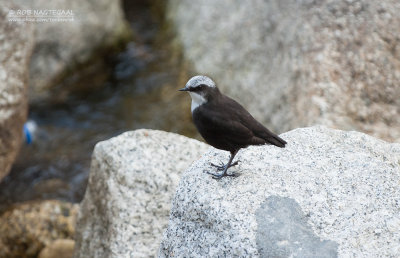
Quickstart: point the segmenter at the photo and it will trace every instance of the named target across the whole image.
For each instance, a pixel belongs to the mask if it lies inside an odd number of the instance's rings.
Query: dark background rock
[[[11,1],[19,4],[21,9],[40,10],[72,10],[74,20],[70,22],[35,22],[35,47],[30,65],[30,88],[29,99],[32,104],[39,104],[43,101],[50,101],[57,102],[64,101],[70,92],[90,92],[102,84],[110,71],[110,65],[106,62],[105,58],[119,49],[133,36],[125,19],[120,0],[89,0],[85,1],[73,0],[57,0],[53,1],[39,0],[32,1],[18,0]]]
[[[15,5],[2,3],[0,6],[0,180],[8,174],[18,152],[22,139],[22,130],[27,114],[27,106],[28,78],[29,70],[28,66],[34,44],[32,24],[15,22],[8,22],[8,16],[9,10],[17,8]]]

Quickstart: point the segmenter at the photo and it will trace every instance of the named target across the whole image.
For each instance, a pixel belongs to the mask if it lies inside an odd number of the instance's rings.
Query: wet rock
[[[124,16],[120,0],[90,0],[86,1],[72,0],[58,0],[54,1],[38,0],[34,1],[12,0],[12,2],[20,4],[22,10],[61,10],[73,12],[73,21],[61,22],[35,22],[35,47],[30,66],[30,102],[39,103],[44,99],[51,97],[52,102],[61,99],[70,91],[90,90],[82,87],[95,87],[104,80],[105,68],[103,57],[132,36]]]
[[[283,149],[272,146],[254,146],[240,151],[236,158],[242,162],[230,171],[240,174],[237,178],[228,177],[217,181],[204,172],[213,169],[208,162],[227,162],[229,153],[213,149],[206,154],[183,174],[173,201],[169,224],[162,241],[160,249],[160,257],[340,257],[396,257],[400,250],[400,216],[399,212],[400,206],[400,144],[391,144],[361,133],[335,130],[324,127],[312,127],[293,130],[281,135],[289,144]]]
[[[75,226],[78,209],[78,204],[74,204],[53,200],[48,200],[39,202],[31,202],[17,205],[12,209],[2,214],[0,218],[0,257],[36,257],[43,248],[56,245],[52,242],[57,239],[72,239],[75,232]]]
[[[315,234],[307,221],[306,215],[302,211],[300,206],[294,199],[271,195],[262,204],[256,212],[257,226],[258,224],[256,238],[257,248],[261,257],[319,257],[337,257],[337,251],[338,245],[334,241],[326,240],[322,241]]]
[[[169,0],[168,16],[174,26],[186,57],[193,65],[197,73],[209,74],[224,91],[244,104],[254,116],[276,131],[284,132],[290,129],[309,125],[320,124],[341,129],[362,131],[390,141],[400,141],[400,57],[400,15],[400,3],[396,0],[372,1],[337,1],[333,0],[313,1],[267,1],[259,0],[242,2],[225,0],[219,1],[206,0],[194,4],[189,0]]]
[[[27,82],[29,70],[28,65],[33,47],[33,28],[31,24],[13,22],[9,22],[7,16],[10,10],[17,6],[7,3],[3,3],[0,7],[0,125],[0,181],[8,174],[18,152],[22,139],[22,128],[27,116]]]
[[[175,134],[159,131],[145,129],[125,133],[109,140],[98,143],[94,149],[88,186],[82,203],[77,226],[75,257],[151,257],[156,255],[163,232],[167,226],[170,209],[170,204],[181,174],[193,161],[199,158],[209,147],[204,143]]]
[[[71,258],[73,257],[74,247],[75,243],[74,240],[68,239],[57,239],[42,250],[39,255],[38,258]]]

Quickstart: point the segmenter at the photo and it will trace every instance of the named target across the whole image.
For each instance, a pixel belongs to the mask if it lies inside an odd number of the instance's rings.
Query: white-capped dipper
[[[228,174],[227,171],[229,167],[237,165],[238,161],[232,163],[234,157],[241,148],[245,148],[251,145],[266,145],[264,144],[274,145],[281,148],[285,147],[286,142],[278,136],[273,133],[253,118],[253,116],[238,103],[234,100],[220,93],[213,80],[206,76],[199,75],[191,78],[184,87],[178,91],[188,91],[192,99],[191,108],[193,121],[199,132],[206,142],[216,148],[228,151],[232,154],[227,164],[219,166],[211,163],[212,166],[217,167],[217,170],[223,172],[221,174],[206,172],[217,179],[227,176],[235,176],[235,174]]]

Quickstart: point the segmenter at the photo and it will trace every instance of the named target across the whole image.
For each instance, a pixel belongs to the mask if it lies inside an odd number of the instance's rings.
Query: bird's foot
[[[217,165],[213,163],[210,163],[211,165],[217,168],[217,171],[222,171],[226,169],[226,165],[221,162],[221,165]],[[239,161],[237,161],[235,162],[230,165],[229,166],[228,168],[232,167],[237,165]]]
[[[219,174],[206,171],[208,172],[206,173],[212,175],[212,178],[215,179],[220,179],[225,176],[236,177],[239,175],[235,173],[230,174],[226,173],[227,172]]]

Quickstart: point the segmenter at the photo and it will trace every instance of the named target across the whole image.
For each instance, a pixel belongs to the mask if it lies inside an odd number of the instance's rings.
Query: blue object
[[[23,132],[25,137],[25,141],[28,145],[32,143],[33,139],[30,131],[26,123],[25,123],[23,127]]]

